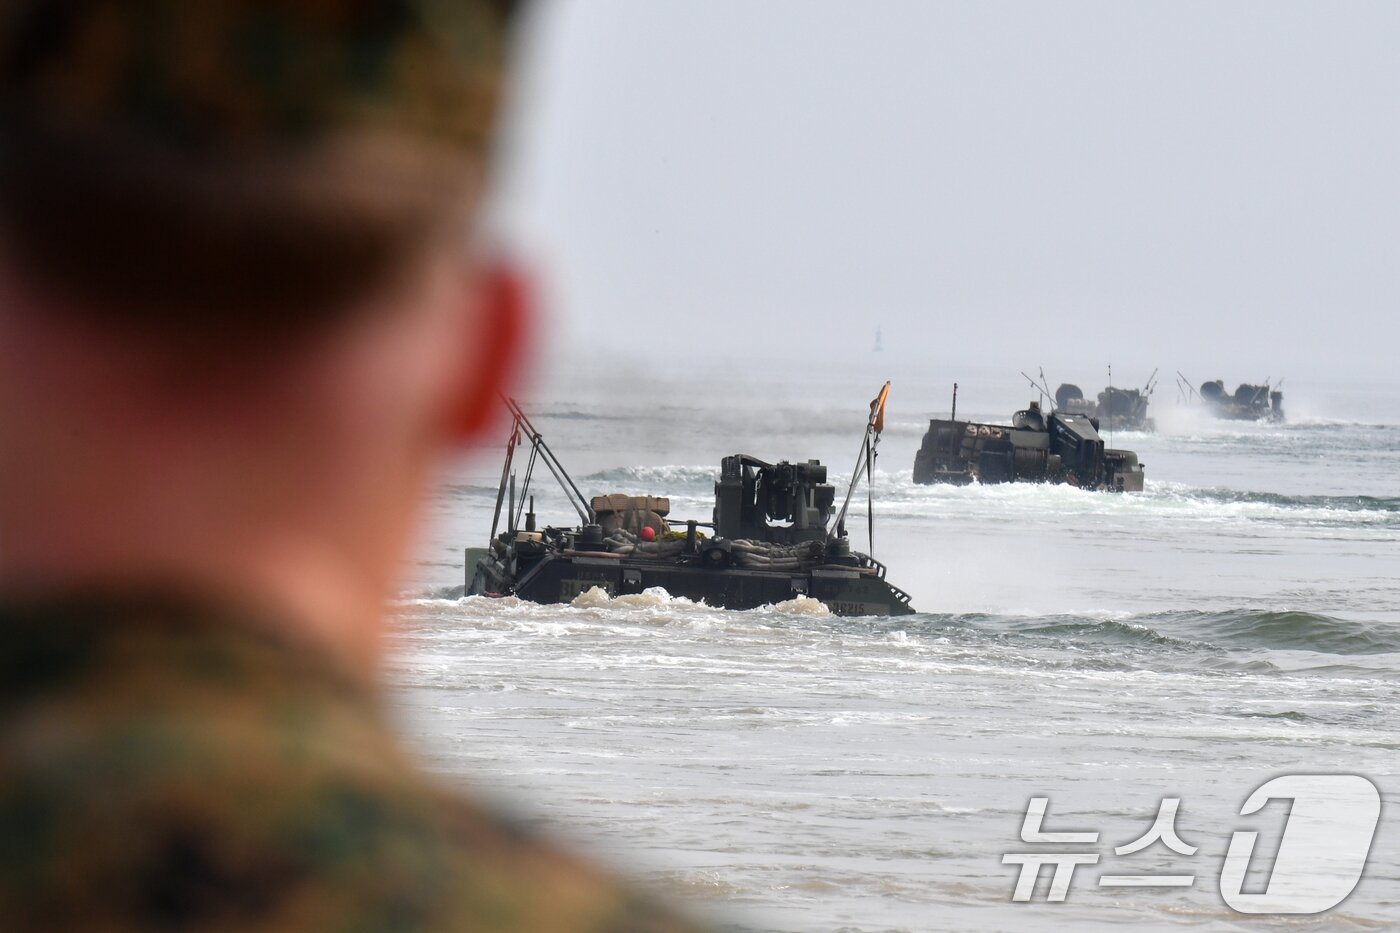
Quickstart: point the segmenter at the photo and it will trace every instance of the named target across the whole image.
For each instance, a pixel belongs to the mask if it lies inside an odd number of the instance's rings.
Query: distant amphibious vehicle
[[[489,547],[467,549],[467,595],[513,596],[539,603],[565,603],[596,587],[612,596],[639,594],[650,587],[726,609],[750,609],[803,596],[815,598],[840,615],[899,615],[912,613],[909,595],[886,580],[884,564],[851,548],[843,521],[858,481],[873,467],[889,387],[887,382],[874,402],[856,470],[839,513],[826,467],[817,461],[771,463],[741,453],[722,458],[711,521],[675,521],[666,497],[614,493],[586,499],[516,403],[507,401],[514,420],[499,488]],[[532,500],[524,509],[533,467],[542,459],[580,516],[580,526],[538,528]],[[517,497],[513,458],[522,436],[531,446],[522,489]]]
[[[1097,401],[1087,400],[1078,385],[1062,383],[1055,392],[1056,411],[1068,414],[1079,414],[1097,420],[1103,430],[1155,431],[1155,424],[1147,413],[1151,387],[1150,381],[1146,389],[1109,387],[1098,393]]]
[[[1245,420],[1281,423],[1285,420],[1281,387],[1284,380],[1274,385],[1267,377],[1261,384],[1239,384],[1232,395],[1227,391],[1223,380],[1218,379],[1202,383],[1197,390],[1189,377],[1177,371],[1178,403],[1200,405],[1209,416],[1226,420]]]
[[[1108,449],[1098,432],[1098,421],[1084,414],[1058,410],[1045,415],[1036,401],[1015,414],[1010,425],[978,423],[956,419],[956,392],[953,414],[949,419],[932,419],[914,460],[913,481],[920,484],[945,483],[953,484],[1023,482],[1064,483],[1094,490],[1142,491],[1144,482],[1143,466],[1133,451]]]
[[[1286,420],[1282,405],[1283,393],[1267,383],[1260,385],[1240,384],[1232,395],[1226,392],[1224,382],[1218,379],[1200,385],[1199,394],[1208,411],[1215,417],[1228,420],[1254,420],[1280,422]]]

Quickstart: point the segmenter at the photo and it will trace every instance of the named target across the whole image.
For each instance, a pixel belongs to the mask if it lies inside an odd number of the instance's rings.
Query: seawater
[[[808,599],[748,612],[725,612],[658,593],[556,606],[462,597],[462,547],[485,543],[500,470],[499,447],[454,463],[430,505],[430,528],[411,567],[395,633],[394,710],[426,764],[447,782],[483,796],[680,903],[753,928],[778,930],[1135,929],[1389,929],[1400,921],[1400,715],[1400,418],[1400,389],[1368,386],[1286,389],[1287,424],[1219,423],[1154,397],[1158,433],[1117,433],[1112,445],[1136,449],[1148,468],[1144,493],[1118,496],[1047,486],[914,487],[912,458],[929,417],[948,413],[947,386],[933,376],[896,379],[874,481],[874,551],[921,612],[905,618],[838,618]],[[741,451],[769,459],[822,458],[839,486],[849,478],[875,379],[745,375],[726,380],[623,372],[542,386],[529,404],[533,419],[587,494],[616,491],[670,496],[673,515],[708,518],[719,457]],[[1220,866],[1233,830],[1263,825],[1239,815],[1246,795],[1277,774],[1359,772],[1381,787],[1384,809],[1366,872],[1350,899],[1320,917],[1247,917],[1228,910],[1218,892]],[[1100,852],[1100,864],[1079,869],[1065,903],[1010,902],[1018,869],[1002,855],[1056,846],[1027,846],[1017,838],[1030,797],[1050,798],[1046,830],[1099,830],[1100,844],[1058,848]],[[1189,858],[1158,845],[1130,856],[1111,851],[1147,831],[1164,796],[1181,798],[1178,832],[1200,850]],[[960,399],[959,414],[1002,421],[1032,393],[1002,389]],[[1188,889],[1097,888],[1099,874],[1195,874]],[[534,487],[541,522],[573,523],[568,504],[543,471]],[[848,524],[857,547],[866,549],[866,495],[859,491]],[[1254,883],[1267,877],[1270,853],[1262,851]],[[1286,803],[1263,814],[1281,825]]]

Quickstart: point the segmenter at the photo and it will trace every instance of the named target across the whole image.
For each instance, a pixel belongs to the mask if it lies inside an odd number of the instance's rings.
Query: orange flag
[[[873,429],[877,435],[882,433],[884,425],[885,409],[891,383],[887,381],[882,388],[876,398],[870,404],[873,421]]]

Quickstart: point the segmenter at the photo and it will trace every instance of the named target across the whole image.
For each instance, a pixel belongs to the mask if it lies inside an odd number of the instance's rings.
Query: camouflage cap
[[[121,331],[225,340],[240,334],[261,340],[331,319],[359,296],[392,281],[426,243],[457,235],[470,213],[495,120],[512,0],[0,0],[0,222],[5,259],[50,291],[57,291]]]
[[[241,147],[310,141],[328,133],[365,128],[407,133],[474,148],[488,140],[496,109],[505,28],[512,0],[6,0],[0,24],[0,104],[8,114],[83,126],[113,125],[183,147]]]

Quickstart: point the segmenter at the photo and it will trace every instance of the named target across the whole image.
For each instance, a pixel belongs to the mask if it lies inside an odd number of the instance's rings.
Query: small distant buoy
[[[649,542],[654,541],[656,537],[656,532],[654,528],[650,526],[645,526],[640,531],[639,537],[640,537],[642,541]]]

